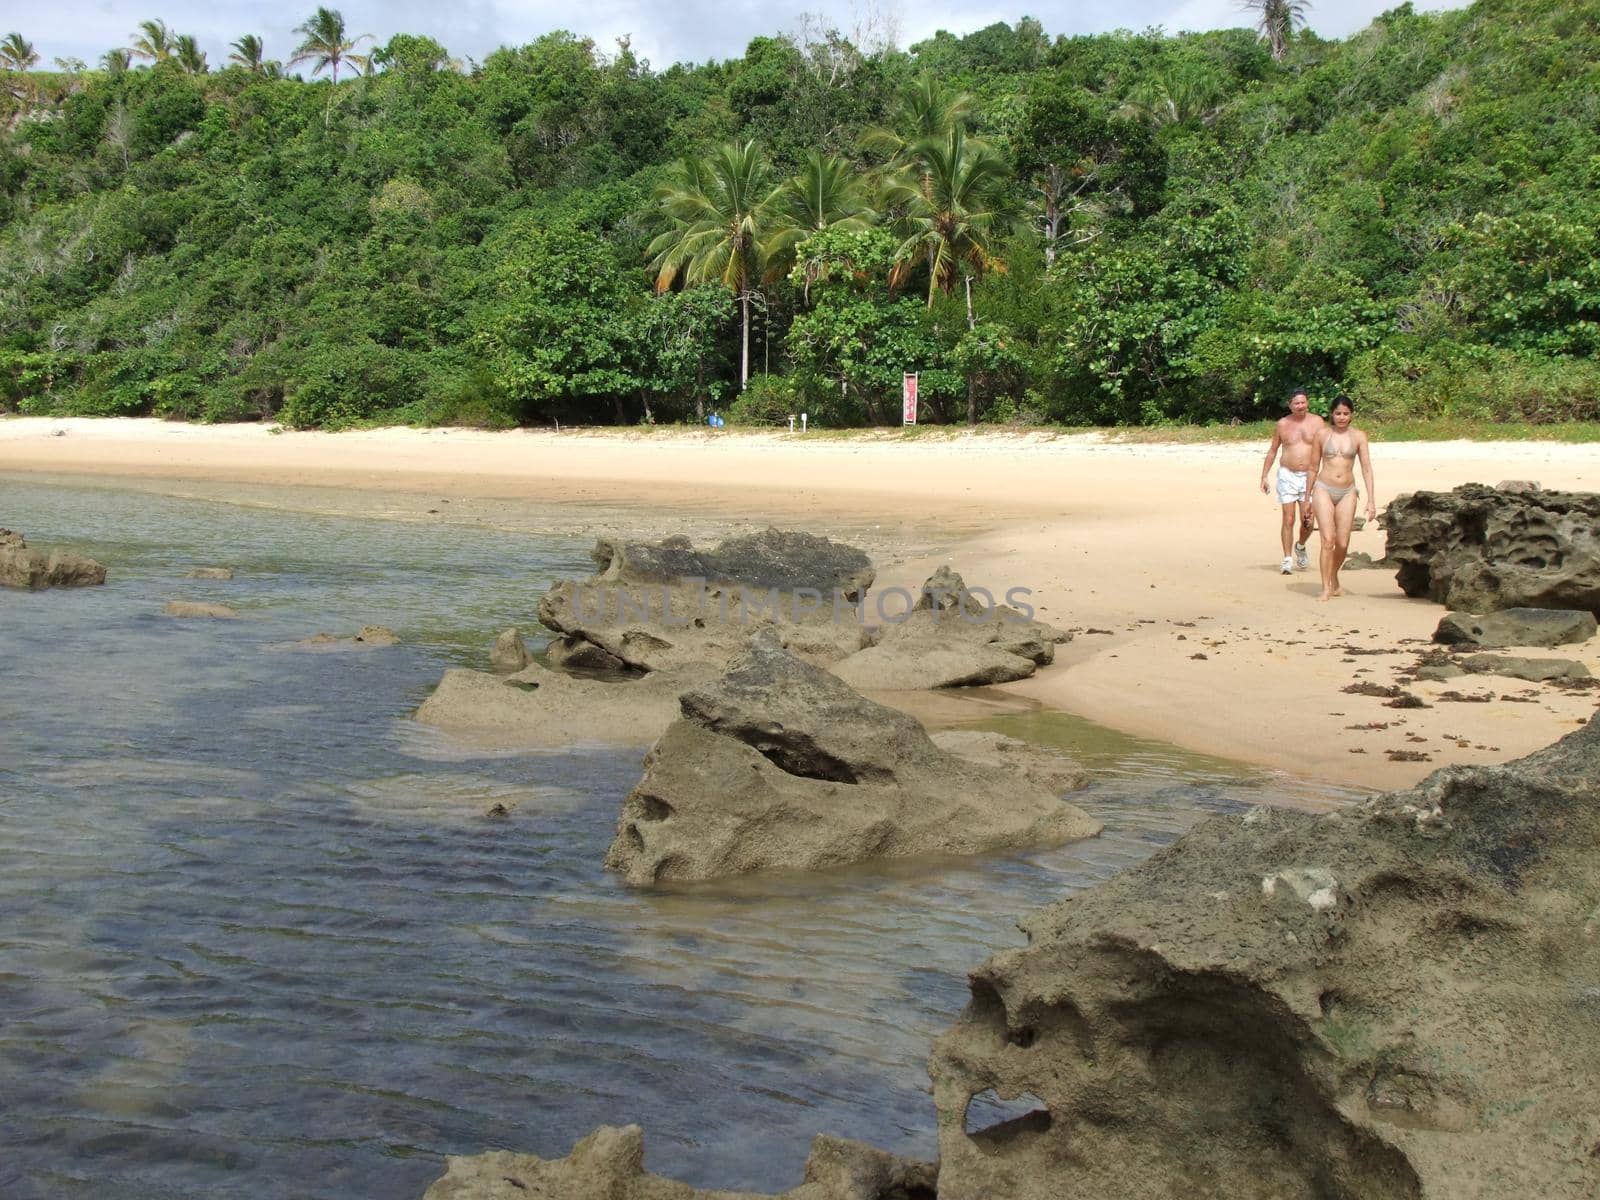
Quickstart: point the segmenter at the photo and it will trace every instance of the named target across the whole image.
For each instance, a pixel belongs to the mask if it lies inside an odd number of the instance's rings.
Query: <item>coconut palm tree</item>
[[[162,19],[141,22],[133,37],[132,44],[129,50],[131,56],[155,62],[167,61],[175,50],[175,41],[172,33]]]
[[[1185,124],[1197,120],[1203,124],[1210,124],[1222,109],[1223,91],[1214,74],[1202,64],[1190,61],[1167,62],[1140,82],[1118,112],[1123,117],[1146,120],[1154,125]]]
[[[1004,263],[993,253],[992,238],[995,216],[992,205],[997,189],[1007,177],[1006,163],[989,144],[969,137],[959,122],[942,136],[921,139],[906,151],[911,164],[885,191],[885,201],[902,214],[895,223],[903,239],[898,248],[890,286],[899,286],[919,264],[926,264],[929,274],[928,302],[931,307],[937,290],[952,292],[958,279],[966,282],[969,325],[974,322],[970,282],[990,270],[1004,271]]]
[[[131,51],[125,48],[114,48],[104,53],[100,60],[100,67],[113,76],[120,75],[128,70],[131,64]]]
[[[764,249],[771,276],[783,274],[792,266],[797,245],[811,234],[832,227],[854,231],[868,229],[874,216],[865,197],[862,181],[850,164],[842,158],[813,150],[806,158],[800,170],[776,189],[769,201],[773,231]]]
[[[1296,26],[1303,26],[1308,5],[1304,0],[1246,0],[1243,7],[1248,11],[1258,12],[1260,16],[1257,25],[1260,37],[1269,43],[1274,60],[1280,60],[1285,56]]]
[[[16,72],[26,71],[39,61],[39,57],[31,43],[24,39],[20,32],[10,32],[0,42],[0,69]]]
[[[184,72],[195,75],[208,73],[208,66],[205,53],[199,49],[194,37],[190,35],[181,35],[176,40],[173,50],[173,58]]]
[[[368,66],[368,56],[351,53],[362,41],[372,39],[374,35],[364,34],[348,39],[344,19],[339,11],[320,6],[310,19],[293,31],[303,36],[304,40],[289,60],[290,67],[305,61],[313,62],[312,74],[316,75],[325,69],[330,69],[332,81],[336,84],[340,65],[347,62],[359,70]]]
[[[253,34],[246,34],[230,45],[233,52],[229,56],[229,62],[242,67],[250,73],[259,74],[264,73],[264,46],[262,40]]]
[[[741,308],[740,389],[748,383],[751,300],[765,273],[764,241],[770,236],[774,205],[770,165],[754,140],[721,147],[707,159],[684,158],[655,193],[655,207],[666,228],[649,245],[658,293],[667,290],[680,280],[689,286],[716,281],[729,289],[738,298]]]
[[[902,159],[909,149],[924,139],[945,136],[954,126],[967,124],[974,108],[974,98],[968,93],[954,91],[944,86],[932,72],[923,72],[919,77],[901,86],[891,126],[870,128],[861,137],[863,149],[888,154],[893,162]]]

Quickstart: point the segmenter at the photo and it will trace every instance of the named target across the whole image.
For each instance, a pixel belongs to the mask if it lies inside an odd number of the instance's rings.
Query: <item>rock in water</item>
[[[197,567],[188,572],[187,578],[203,580],[224,581],[231,581],[234,577],[234,572],[231,568],[223,567]]]
[[[931,1164],[905,1160],[869,1146],[821,1134],[813,1142],[802,1185],[775,1197],[700,1189],[645,1172],[643,1165],[643,1135],[638,1125],[621,1128],[603,1126],[576,1144],[565,1159],[551,1160],[503,1151],[448,1159],[446,1174],[429,1188],[422,1200],[934,1200],[935,1170]]]
[[[230,606],[221,604],[173,600],[162,609],[165,615],[180,618],[234,619],[240,617],[240,612]]]
[[[1509,765],[1442,768],[1417,787],[1325,816],[1266,809],[1210,820],[1144,864],[1024,920],[1030,945],[995,956],[971,976],[971,999],[957,1026],[937,1043],[931,1065],[940,1129],[939,1200],[1144,1200],[1155,1197],[1389,1200],[1403,1198],[1591,1200],[1600,1190],[1600,855],[1600,718],[1554,745]],[[1019,1101],[1028,1111],[984,1129],[978,1096]]]
[[[493,671],[504,674],[511,674],[522,670],[534,661],[518,629],[514,627],[503,631],[497,638],[490,652],[490,666]]]
[[[915,719],[865,699],[840,680],[785,651],[775,630],[757,632],[719,680],[680,697],[681,718],[670,726],[647,756],[645,775],[626,800],[605,864],[639,887],[666,880],[698,880],[775,868],[818,869],[869,859],[931,854],[967,854],[1000,848],[1054,844],[1094,835],[1101,826],[1086,814],[1010,768],[973,763],[939,749]]]
[[[1396,499],[1387,509],[1388,559],[1398,567],[1396,580],[1407,595],[1427,598],[1464,612],[1487,613],[1514,607],[1580,609],[1600,616],[1600,494],[1545,491],[1513,492],[1468,483],[1449,493],[1421,492]]]
[[[670,537],[658,543],[629,542],[618,539],[601,539],[592,553],[599,578],[611,583],[658,583],[697,579],[713,584],[736,585],[756,589],[812,589],[830,598],[836,590],[849,599],[860,595],[872,583],[876,573],[868,556],[858,548],[804,532],[770,528],[760,533],[727,539],[708,551],[696,550],[686,536]]]
[[[1523,647],[1548,647],[1585,641],[1595,636],[1598,624],[1593,613],[1580,610],[1559,610],[1535,608],[1512,608],[1484,615],[1449,613],[1440,622],[1433,636],[1435,642],[1452,645],[1469,645],[1487,648]]]
[[[0,586],[24,590],[42,590],[52,587],[68,588],[104,585],[107,569],[95,560],[54,549],[47,551],[29,547],[22,533],[0,528]]]

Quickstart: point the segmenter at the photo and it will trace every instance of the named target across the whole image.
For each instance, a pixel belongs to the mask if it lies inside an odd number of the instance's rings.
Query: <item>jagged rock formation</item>
[[[532,663],[510,676],[464,669],[450,669],[415,714],[414,720],[458,735],[498,745],[552,747],[591,743],[646,745],[675,719],[681,692],[715,677],[716,669],[703,664],[658,672],[629,682],[611,682],[575,676]]]
[[[1417,787],[1324,816],[1265,809],[1209,821],[1146,863],[1024,920],[1029,946],[997,955],[971,976],[972,999],[957,1026],[937,1043],[931,1066],[940,1126],[939,1200],[1144,1200],[1155,1197],[1387,1200],[1420,1197],[1492,1200],[1514,1195],[1576,1200],[1600,1195],[1600,828],[1600,718],[1555,745],[1506,766],[1443,768]],[[990,1093],[1031,1110],[990,1128],[968,1131],[970,1101]]]
[[[1597,634],[1597,623],[1594,614],[1580,610],[1561,610],[1519,607],[1483,615],[1451,613],[1442,618],[1433,636],[1433,641],[1449,645],[1489,648],[1522,647],[1549,647],[1586,641]]]
[[[780,627],[786,644],[796,652],[821,663],[837,660],[867,644],[865,631],[850,603],[870,585],[875,574],[870,560],[859,549],[803,532],[768,529],[762,533],[727,539],[711,550],[698,550],[683,536],[647,543],[601,539],[593,553],[598,572],[588,580],[560,580],[540,599],[540,622],[561,636],[547,652],[551,665],[566,669],[622,674],[672,669],[694,663],[725,664],[755,628]]]
[[[1505,491],[1468,483],[1449,493],[1421,492],[1394,500],[1386,512],[1388,560],[1398,566],[1396,580],[1408,596],[1429,598],[1459,611],[1486,613],[1514,607],[1580,609],[1600,616],[1600,494],[1545,491]]]
[[[576,1144],[565,1159],[551,1160],[503,1151],[448,1159],[446,1175],[429,1187],[423,1200],[935,1200],[932,1165],[902,1159],[865,1145],[821,1134],[814,1140],[801,1185],[776,1197],[699,1189],[643,1171],[643,1134],[637,1125],[620,1128],[603,1126]]]
[[[0,586],[23,590],[42,590],[52,587],[66,588],[104,585],[107,568],[93,559],[52,549],[47,551],[29,547],[22,533],[0,528]]]
[[[855,688],[887,690],[915,690],[996,684],[1026,678],[1054,659],[1056,645],[1070,640],[1072,635],[1038,621],[984,593],[969,591],[960,575],[943,566],[924,583],[910,612],[877,628],[875,643],[831,666],[832,672]]]
[[[499,634],[490,652],[490,666],[492,671],[503,674],[511,674],[522,670],[529,666],[534,660],[517,628],[511,627]]]
[[[915,719],[867,700],[844,683],[786,651],[774,630],[758,632],[717,681],[681,695],[681,718],[668,727],[646,758],[646,773],[627,799],[605,864],[639,887],[666,880],[700,880],[773,868],[818,869],[867,859],[932,854],[968,854],[997,848],[1061,843],[1099,832],[1099,822],[1009,768],[971,762],[938,749]]]

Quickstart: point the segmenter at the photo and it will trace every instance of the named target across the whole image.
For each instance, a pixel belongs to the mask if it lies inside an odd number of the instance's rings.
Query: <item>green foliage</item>
[[[226,65],[209,72],[193,38],[149,19],[94,69],[30,70],[52,53],[13,31],[0,47],[0,409],[342,425],[390,419],[473,423],[701,420],[710,407],[755,422],[806,410],[825,426],[896,420],[902,372],[917,370],[928,419],[1132,423],[1250,420],[1276,412],[1290,386],[1353,393],[1365,411],[1400,420],[1548,423],[1596,417],[1600,350],[1600,21],[1563,0],[1484,0],[1438,14],[1400,5],[1342,43],[1318,39],[1297,3],[1254,4],[1238,29],[1171,36],[1158,31],[1053,39],[1031,19],[923,41],[910,53],[852,42],[813,20],[791,35],[756,38],[738,60],[654,69],[631,52],[557,30],[467,69],[437,40],[398,31],[367,55],[336,9],[318,8],[293,33],[305,83],[262,57],[285,30],[239,36]],[[746,336],[755,375],[738,395]]]

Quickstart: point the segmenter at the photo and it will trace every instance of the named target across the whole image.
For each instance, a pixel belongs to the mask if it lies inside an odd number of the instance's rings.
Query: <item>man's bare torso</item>
[[[1280,464],[1283,469],[1299,472],[1308,471],[1312,457],[1312,447],[1326,434],[1326,425],[1323,418],[1308,412],[1299,416],[1291,415],[1280,418],[1275,428],[1281,444]]]

